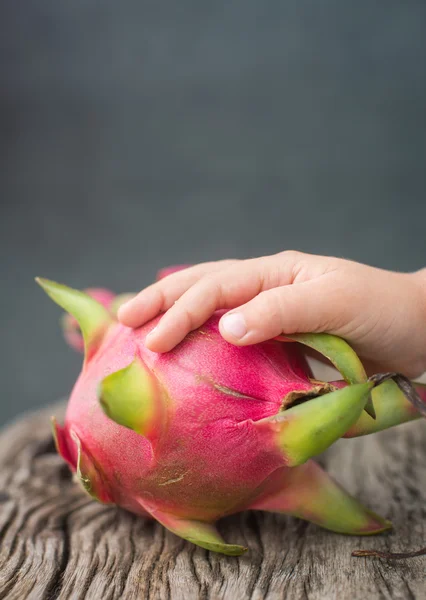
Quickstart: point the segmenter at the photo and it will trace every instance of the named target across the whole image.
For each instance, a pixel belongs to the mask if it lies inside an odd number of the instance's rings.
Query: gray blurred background
[[[389,0],[385,2],[313,0],[263,2],[259,0],[162,2],[93,0],[22,2],[0,1],[0,188],[1,366],[2,388],[0,423],[27,409],[52,402],[69,392],[82,360],[64,345],[58,326],[59,311],[32,281],[39,274],[77,287],[106,286],[118,291],[137,290],[152,280],[158,268],[173,263],[268,254],[287,248],[343,256],[393,269],[413,270],[426,264],[426,116],[426,2]]]

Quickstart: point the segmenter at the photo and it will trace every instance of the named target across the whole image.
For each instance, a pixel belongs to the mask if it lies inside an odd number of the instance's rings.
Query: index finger
[[[160,271],[162,278],[158,281],[144,289],[132,299],[119,308],[117,316],[121,323],[129,327],[137,327],[142,325],[157,316],[158,314],[167,310],[193,285],[202,277],[207,274],[221,270],[238,261],[230,259],[218,261],[202,263],[186,268],[180,269],[174,272],[170,272],[166,269]]]
[[[247,302],[263,291],[282,285],[291,283],[294,263],[290,260],[284,260],[275,256],[270,256],[246,260],[230,266],[218,272],[209,274],[203,277],[183,294],[173,305],[163,317],[155,329],[146,339],[146,344],[152,351],[163,352],[171,350],[191,331],[201,326],[216,310],[226,308],[235,308]]]

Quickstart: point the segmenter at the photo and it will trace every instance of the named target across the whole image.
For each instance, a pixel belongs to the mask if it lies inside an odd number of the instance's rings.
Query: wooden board
[[[426,599],[426,557],[398,560],[350,557],[353,549],[375,548],[397,552],[417,549],[426,544],[426,422],[416,422],[377,435],[355,440],[340,440],[321,460],[328,470],[350,491],[371,508],[393,521],[394,529],[391,533],[369,538],[343,536],[328,532],[300,520],[257,512],[245,513],[223,520],[218,527],[226,540],[249,546],[249,552],[238,559],[210,553],[181,540],[157,524],[112,507],[107,507],[90,500],[73,481],[67,467],[54,451],[48,419],[52,412],[62,419],[62,405],[22,417],[0,433],[0,598],[13,600],[86,599],[95,600],[168,599],[184,600],[215,599],[290,599],[341,600],[395,598]]]

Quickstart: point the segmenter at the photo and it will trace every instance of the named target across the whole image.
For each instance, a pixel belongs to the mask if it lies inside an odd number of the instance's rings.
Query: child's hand
[[[147,337],[146,344],[152,351],[161,352],[170,350],[183,339],[188,332],[199,327],[218,309],[233,309],[220,319],[220,332],[225,339],[236,345],[254,344],[286,333],[307,332],[328,332],[342,337],[349,342],[365,362],[368,370],[400,371],[410,377],[418,376],[426,370],[426,271],[408,274],[391,272],[336,258],[311,255],[292,251],[286,251],[276,255],[240,261],[231,260],[200,264],[172,274],[145,289],[129,302],[120,308],[118,316],[123,325],[137,327],[166,311],[156,329]]]

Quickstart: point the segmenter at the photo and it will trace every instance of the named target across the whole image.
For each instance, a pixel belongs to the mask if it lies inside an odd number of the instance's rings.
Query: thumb
[[[336,303],[332,299],[325,286],[318,285],[317,281],[309,281],[300,284],[296,284],[279,287],[264,291],[245,304],[225,314],[220,321],[220,331],[222,336],[231,343],[238,345],[250,345],[274,338],[279,335],[306,332],[322,332],[332,330],[336,319]]]

